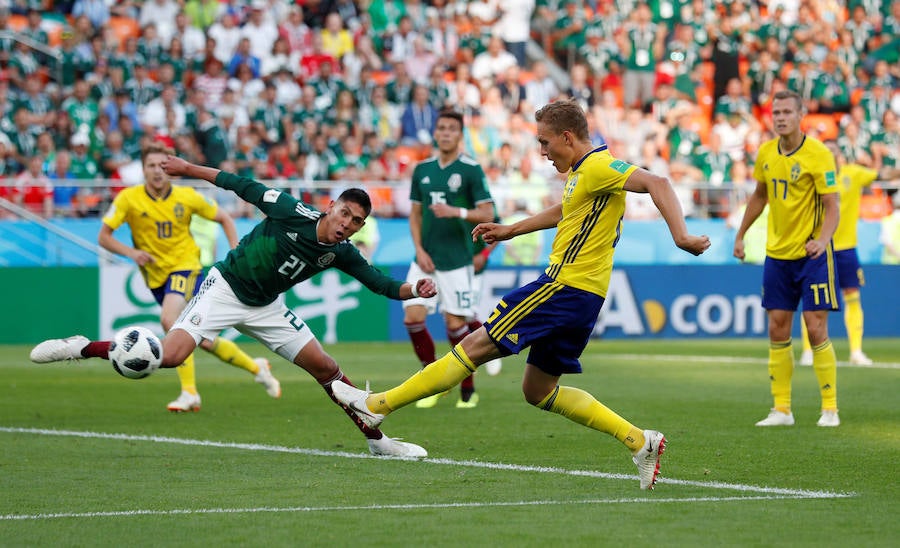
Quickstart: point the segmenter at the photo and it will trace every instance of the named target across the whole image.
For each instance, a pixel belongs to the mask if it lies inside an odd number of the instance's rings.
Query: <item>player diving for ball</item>
[[[284,305],[283,292],[325,270],[334,267],[354,277],[373,292],[398,300],[435,296],[436,290],[432,279],[422,277],[413,284],[392,279],[368,263],[348,239],[363,226],[371,210],[371,201],[365,191],[354,188],[346,190],[321,213],[288,194],[255,181],[213,168],[194,164],[170,155],[162,163],[162,169],[169,175],[204,180],[231,191],[260,209],[266,216],[224,259],[213,266],[202,286],[163,339],[163,367],[174,367],[181,363],[201,341],[215,338],[223,329],[234,327],[259,341],[271,350],[307,371],[342,408],[368,440],[370,452],[377,455],[423,457],[428,453],[420,446],[390,438],[377,429],[367,426],[349,409],[334,398],[331,386],[334,381],[350,382],[333,358],[326,353],[306,323]],[[83,337],[47,340],[33,348],[31,359],[40,363],[94,357],[108,359],[109,341],[89,341]]]

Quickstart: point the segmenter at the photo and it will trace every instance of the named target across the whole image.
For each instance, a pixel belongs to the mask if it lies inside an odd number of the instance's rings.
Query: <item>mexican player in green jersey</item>
[[[413,171],[410,194],[411,208],[409,223],[416,254],[407,274],[408,283],[426,276],[434,276],[439,296],[429,299],[419,298],[403,302],[404,321],[416,354],[423,367],[435,360],[435,344],[425,324],[428,315],[436,312],[439,304],[444,317],[448,341],[454,346],[470,332],[469,322],[475,317],[475,307],[473,257],[475,250],[471,236],[475,224],[492,220],[495,214],[484,171],[474,159],[460,153],[460,147],[463,137],[463,116],[457,112],[446,110],[439,113],[433,135],[438,151],[436,155],[419,163]],[[473,377],[468,377],[460,386],[460,398],[456,404],[458,408],[471,408],[477,406]],[[417,402],[418,407],[434,407],[442,394]]]
[[[236,194],[259,208],[266,216],[227,256],[212,267],[200,289],[162,340],[163,356],[162,367],[174,367],[181,363],[201,341],[215,338],[223,329],[234,327],[258,340],[274,352],[304,369],[316,379],[333,400],[331,385],[334,381],[350,382],[332,357],[327,354],[306,323],[285,305],[281,295],[284,291],[326,269],[337,268],[357,279],[371,291],[398,300],[435,296],[435,283],[427,277],[408,283],[392,279],[371,265],[348,240],[364,223],[371,210],[371,202],[364,190],[347,189],[321,213],[288,194],[255,181],[213,168],[196,165],[169,155],[161,166],[167,174],[205,180]],[[84,337],[46,340],[33,350],[32,357],[40,348],[41,362],[97,357],[108,359],[109,341],[84,342]],[[376,428],[369,428],[344,405],[338,403],[368,439],[370,452],[377,455],[420,457],[428,455],[422,447],[390,438]]]

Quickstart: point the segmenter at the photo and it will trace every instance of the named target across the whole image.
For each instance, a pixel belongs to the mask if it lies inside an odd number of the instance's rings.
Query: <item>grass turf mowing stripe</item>
[[[594,471],[486,462],[481,461],[434,458],[419,459],[376,456],[368,454],[319,450],[315,449],[257,444],[226,442],[157,436],[45,429],[6,427],[0,426],[0,432],[26,434],[149,442],[257,451],[263,451],[343,458],[412,461],[420,461],[431,464],[489,469],[507,471],[558,474],[606,479],[635,480],[638,476]],[[690,486],[768,495],[777,495],[789,498],[843,498],[856,496],[852,493],[847,493],[766,487],[718,482],[706,482],[660,478],[659,483]]]

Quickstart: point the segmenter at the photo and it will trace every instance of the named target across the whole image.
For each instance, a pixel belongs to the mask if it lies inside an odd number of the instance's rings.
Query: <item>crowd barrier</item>
[[[645,221],[625,221],[622,236],[616,248],[616,264],[634,265],[685,264],[726,265],[740,263],[731,256],[735,232],[721,219],[687,219],[688,228],[692,233],[709,235],[712,243],[710,249],[699,257],[694,257],[676,248],[663,220]],[[36,224],[26,221],[2,221],[0,225],[0,267],[49,266],[95,266],[99,263],[96,254]],[[414,255],[407,219],[378,219],[380,242],[372,259],[374,263],[381,265],[408,264]],[[882,246],[879,241],[880,225],[879,221],[859,221],[859,253],[862,264],[879,264],[881,259]],[[86,241],[95,242],[102,222],[98,219],[55,219],[52,224]],[[239,236],[249,232],[259,219],[237,219],[236,223]],[[227,252],[227,242],[220,231],[215,255],[222,258]],[[124,225],[115,232],[117,238],[130,245],[131,238],[128,226]],[[544,232],[544,251],[540,256],[545,259],[549,253],[553,230]],[[502,246],[490,257],[490,265],[502,265],[504,250]]]

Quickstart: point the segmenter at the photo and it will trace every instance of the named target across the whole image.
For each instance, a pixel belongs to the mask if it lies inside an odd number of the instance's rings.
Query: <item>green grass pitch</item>
[[[198,353],[198,382],[204,403],[200,413],[175,415],[164,408],[178,393],[177,375],[167,369],[139,382],[118,377],[104,360],[45,365],[31,364],[26,346],[0,347],[0,546],[548,546],[616,546],[640,544],[688,546],[886,546],[899,537],[898,498],[900,340],[866,340],[866,349],[878,368],[839,367],[840,428],[817,428],[819,397],[812,368],[797,366],[794,379],[794,428],[756,428],[752,424],[765,416],[770,405],[765,340],[593,341],[583,357],[584,375],[563,377],[563,383],[583,388],[638,426],[664,431],[669,441],[658,486],[653,492],[641,492],[628,451],[612,438],[525,404],[520,389],[524,357],[508,357],[499,376],[478,375],[481,404],[474,410],[455,409],[455,391],[429,411],[406,407],[385,420],[385,432],[425,446],[431,454],[424,462],[369,458],[364,439],[307,374],[255,344],[242,345],[252,354],[270,357],[285,395],[272,401],[250,375]],[[327,348],[355,383],[381,390],[397,384],[417,368],[409,344],[338,344]],[[836,341],[839,360],[846,359],[846,343]]]

